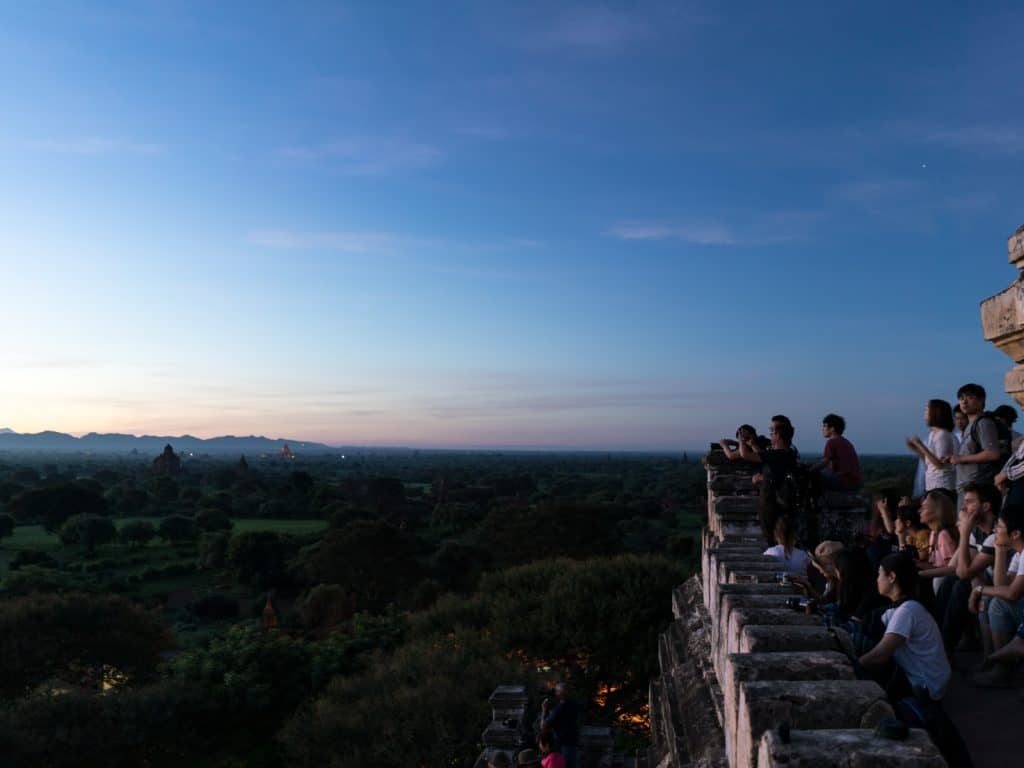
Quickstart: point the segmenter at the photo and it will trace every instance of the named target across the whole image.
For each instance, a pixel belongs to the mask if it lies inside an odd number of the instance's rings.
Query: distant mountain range
[[[273,439],[260,436],[225,436],[203,439],[188,435],[178,436],[163,436],[90,433],[81,437],[53,431],[30,434],[17,433],[7,428],[0,428],[0,451],[24,452],[129,454],[133,452],[157,456],[168,443],[180,454],[239,455],[245,454],[278,453],[286,443],[295,454],[314,454],[337,453],[340,449],[322,444],[295,440]]]

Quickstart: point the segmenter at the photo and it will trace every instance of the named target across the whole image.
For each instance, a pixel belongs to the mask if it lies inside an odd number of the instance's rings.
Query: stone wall
[[[786,598],[800,595],[795,587],[777,583],[778,563],[761,555],[765,548],[757,518],[758,501],[750,480],[753,467],[712,453],[705,461],[708,471],[708,520],[702,539],[701,573],[677,589],[672,597],[675,620],[659,641],[660,676],[650,686],[653,747],[647,761],[658,768],[708,767],[769,768],[776,766],[942,766],[946,764],[924,731],[913,731],[906,741],[894,741],[875,734],[876,723],[894,715],[883,690],[873,682],[856,680],[840,631],[823,627],[819,619],[787,608]],[[866,504],[860,497],[844,494],[826,499],[819,521],[821,535],[848,540],[865,524]]]

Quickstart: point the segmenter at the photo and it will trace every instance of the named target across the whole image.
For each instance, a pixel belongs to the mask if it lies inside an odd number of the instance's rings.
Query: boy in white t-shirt
[[[1002,653],[1024,622],[1024,507],[1010,504],[1001,511],[995,530],[995,562],[993,572],[993,586],[979,585],[973,589],[969,609],[979,613],[979,618],[988,625],[995,652],[989,656],[984,669],[972,677],[972,684],[989,687],[1007,687],[1012,684],[1014,648]]]

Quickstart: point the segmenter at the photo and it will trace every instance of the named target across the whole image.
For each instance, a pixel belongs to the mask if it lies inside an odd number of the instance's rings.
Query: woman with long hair
[[[943,488],[952,491],[956,491],[956,468],[943,460],[957,453],[957,445],[952,433],[954,426],[952,407],[949,402],[939,399],[928,400],[923,417],[930,431],[925,442],[915,435],[907,438],[907,445],[919,458],[919,465],[923,470],[923,492]]]
[[[785,571],[792,576],[806,577],[811,560],[807,552],[796,546],[796,529],[788,515],[784,515],[777,520],[774,529],[775,545],[765,550],[763,554],[774,558],[778,561]]]
[[[933,490],[926,494],[920,506],[920,522],[929,528],[929,556],[927,560],[917,562],[921,578],[932,578],[933,593],[937,593],[943,577],[955,572],[955,564],[953,560],[957,550],[958,538],[958,531],[955,524],[955,504],[948,493],[943,490]]]

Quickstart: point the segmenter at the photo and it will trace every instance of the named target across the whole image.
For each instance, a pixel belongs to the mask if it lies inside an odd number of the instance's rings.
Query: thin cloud
[[[114,155],[151,156],[163,154],[166,150],[164,145],[156,143],[140,142],[100,137],[79,137],[75,138],[33,141],[24,143],[27,149],[52,153],[94,157]]]
[[[301,162],[326,163],[348,174],[360,176],[382,176],[405,172],[423,170],[437,165],[443,161],[444,154],[441,149],[431,144],[406,139],[346,138],[313,145],[291,146],[280,150],[280,155],[289,160]]]
[[[810,239],[814,225],[826,215],[820,211],[788,210],[781,211],[734,213],[728,218],[743,224],[726,223],[719,219],[693,220],[680,223],[648,222],[634,222],[616,225],[606,231],[606,235],[625,241],[678,242],[704,246],[734,246],[739,245],[754,246],[805,241]]]
[[[624,240],[655,241],[673,240],[702,245],[733,245],[740,242],[736,235],[726,227],[716,224],[697,224],[670,226],[655,224],[627,224],[611,228],[608,232],[611,236]]]
[[[583,7],[565,12],[553,22],[551,26],[538,35],[538,42],[549,47],[565,47],[604,51],[619,50],[634,42],[647,37],[651,31],[647,21],[633,13],[605,8]]]
[[[932,129],[925,133],[925,139],[930,142],[966,150],[992,152],[1000,154],[1018,154],[1024,151],[1024,130],[1015,126],[981,125],[966,126]]]
[[[332,251],[356,254],[379,254],[393,251],[400,241],[400,237],[388,232],[340,231],[306,232],[282,230],[260,230],[249,233],[247,240],[250,244],[265,248],[281,250],[309,250]]]

